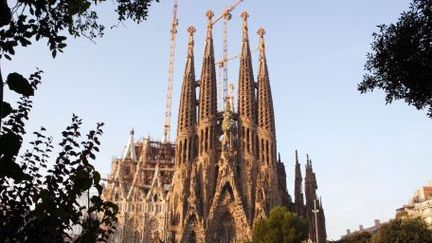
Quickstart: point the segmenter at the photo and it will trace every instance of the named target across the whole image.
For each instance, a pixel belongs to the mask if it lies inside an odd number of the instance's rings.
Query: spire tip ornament
[[[249,16],[249,15],[247,11],[243,11],[241,14],[241,19],[242,17],[243,21],[247,21],[247,19]]]
[[[192,25],[190,26],[189,26],[187,30],[190,35],[193,35],[196,31],[195,27]]]
[[[260,28],[257,32],[257,33],[261,39],[262,38],[263,38],[266,32],[264,28]]]
[[[208,10],[206,13],[206,15],[208,19],[208,21],[209,19],[211,24],[211,20],[214,15],[213,11],[212,10]]]
[[[192,25],[190,26],[189,26],[187,30],[189,34],[189,38],[188,42],[189,46],[193,46],[194,44],[194,36],[193,36],[196,31],[195,27]]]
[[[244,11],[243,13],[242,11],[241,17],[243,20],[242,28],[243,34],[243,40],[247,40],[248,39],[247,32],[248,34],[247,19],[249,16],[248,12]]]

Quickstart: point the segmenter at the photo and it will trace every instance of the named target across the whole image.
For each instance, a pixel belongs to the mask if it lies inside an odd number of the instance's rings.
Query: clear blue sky
[[[230,54],[237,54],[240,49],[241,26],[239,15],[243,9],[250,12],[249,24],[251,45],[257,46],[256,30],[260,27],[266,28],[267,51],[274,101],[277,131],[278,147],[286,166],[289,191],[293,194],[294,150],[298,148],[303,164],[307,152],[311,156],[317,176],[320,194],[326,211],[327,227],[330,239],[339,237],[348,228],[358,228],[359,224],[372,225],[375,218],[384,220],[394,216],[395,209],[408,201],[415,189],[431,180],[432,135],[431,122],[425,115],[399,101],[386,107],[382,91],[362,96],[355,88],[363,74],[363,65],[372,40],[371,33],[377,30],[376,25],[395,21],[402,10],[407,9],[410,1],[406,0],[260,1],[246,0],[233,14],[229,34]],[[37,66],[45,71],[43,82],[34,100],[34,107],[27,127],[30,132],[43,124],[58,142],[61,131],[69,122],[73,112],[84,118],[85,129],[93,128],[97,120],[106,122],[103,145],[95,165],[105,174],[109,172],[112,156],[120,156],[128,137],[128,132],[133,126],[139,138],[148,135],[159,139],[162,135],[172,1],[163,1],[151,7],[149,20],[139,25],[128,23],[113,30],[107,29],[105,37],[94,44],[85,39],[69,40],[65,53],[52,60],[45,43],[18,50],[14,62],[2,62],[3,74],[14,71],[30,74]],[[186,48],[186,27],[192,24],[196,26],[196,69],[199,74],[204,40],[206,10],[212,9],[217,13],[234,1],[201,1],[179,0],[179,27],[174,89],[173,124],[175,123]],[[101,19],[109,25],[116,24],[110,1],[104,4]],[[215,50],[218,56],[222,55],[222,34],[220,25],[215,28]],[[230,63],[230,80],[237,82],[237,60]],[[254,62],[256,70],[257,59],[255,52]]]

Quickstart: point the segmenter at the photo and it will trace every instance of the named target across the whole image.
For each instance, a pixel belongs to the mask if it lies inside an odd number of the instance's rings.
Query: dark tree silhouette
[[[420,110],[427,109],[427,115],[432,119],[432,1],[428,0],[413,0],[408,11],[402,13],[400,17],[396,23],[388,25],[379,25],[379,32],[373,34],[374,40],[372,44],[372,52],[367,55],[367,61],[365,65],[366,74],[364,75],[363,80],[358,86],[358,90],[362,93],[370,92],[378,88],[383,90],[386,94],[386,103],[388,104],[395,100],[402,100]]]
[[[47,167],[51,155],[52,141],[45,133],[45,128],[35,133],[36,138],[31,144],[33,149],[19,156],[25,132],[25,126],[32,105],[31,96],[33,96],[41,79],[42,71],[38,70],[28,78],[16,72],[3,76],[0,65],[0,238],[0,242],[60,242],[73,240],[75,242],[89,242],[104,241],[113,231],[116,220],[117,206],[101,198],[102,186],[100,182],[100,175],[90,163],[99,149],[102,124],[98,124],[96,130],[89,132],[82,142],[80,130],[81,120],[74,115],[70,126],[62,133],[63,141],[59,144],[61,152],[57,155],[52,168]],[[25,0],[10,1],[0,0],[0,63],[6,59],[11,61],[18,47],[27,47],[34,42],[45,40],[54,59],[66,46],[67,37],[85,37],[92,40],[103,35],[105,27],[98,22],[97,8],[104,0],[57,0],[53,1]],[[129,19],[138,23],[146,19],[150,4],[159,0],[114,0],[119,23]],[[3,99],[4,86],[22,96],[15,108]],[[91,203],[84,207],[79,204],[79,197],[93,189],[97,193],[90,198]],[[68,234],[74,225],[83,228],[81,233],[76,239],[68,239]]]
[[[253,230],[253,242],[260,243],[298,243],[302,242],[307,239],[308,233],[308,226],[307,221],[293,213],[289,212],[287,208],[279,206],[272,209],[268,217],[257,221],[254,225]]]
[[[68,234],[73,226],[80,225],[83,230],[75,242],[94,242],[98,239],[106,239],[113,230],[113,226],[116,221],[117,206],[101,199],[102,187],[100,183],[100,175],[89,162],[95,159],[95,152],[99,151],[99,138],[102,134],[102,124],[98,124],[96,130],[91,131],[86,135],[86,139],[80,142],[81,135],[80,130],[81,120],[74,115],[72,119],[72,124],[62,132],[63,139],[60,143],[60,151],[56,158],[53,167],[48,165],[53,150],[52,139],[45,134],[45,128],[35,133],[36,138],[31,144],[33,148],[18,156],[22,141],[22,137],[25,132],[24,126],[32,105],[31,99],[23,95],[18,103],[18,108],[9,114],[8,119],[4,123],[3,130],[0,134],[0,194],[0,242],[62,242],[68,240]],[[90,198],[91,204],[86,206],[79,204],[79,199],[92,189],[97,193]],[[32,92],[40,82],[40,70],[29,77]],[[100,220],[93,220],[87,215],[100,215]]]

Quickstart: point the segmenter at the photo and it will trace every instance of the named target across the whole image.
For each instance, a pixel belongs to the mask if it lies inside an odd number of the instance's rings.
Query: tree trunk
[[[3,108],[3,93],[4,83],[2,78],[1,69],[1,64],[0,66],[0,133],[2,130],[2,124]]]

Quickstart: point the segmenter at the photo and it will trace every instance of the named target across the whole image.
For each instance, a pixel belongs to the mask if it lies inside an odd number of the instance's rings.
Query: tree
[[[364,75],[363,80],[358,86],[358,90],[362,93],[371,92],[376,89],[382,89],[386,95],[385,99],[387,104],[395,100],[402,100],[420,110],[427,109],[427,115],[432,119],[432,1],[428,0],[413,0],[408,11],[402,13],[396,24],[384,25],[379,25],[379,33],[373,33],[374,40],[371,46],[372,52],[367,55],[367,61],[365,65],[366,74]]]
[[[397,218],[382,226],[381,230],[377,234],[373,236],[370,242],[373,243],[387,242],[398,243],[427,243],[432,242],[432,230],[428,228],[427,224],[419,218]]]
[[[14,175],[10,177],[0,176],[0,242],[62,242],[68,239],[68,233],[74,225],[81,225],[83,232],[75,242],[94,242],[98,239],[105,240],[113,230],[113,226],[116,221],[117,206],[110,202],[101,200],[102,186],[100,182],[100,175],[89,162],[95,159],[95,152],[99,151],[99,138],[102,134],[102,124],[98,124],[96,130],[91,131],[86,135],[86,139],[80,142],[81,135],[80,130],[81,121],[77,116],[73,116],[71,125],[62,133],[63,139],[60,143],[60,151],[55,160],[54,164],[50,169],[48,165],[53,147],[51,138],[47,136],[44,127],[34,134],[36,138],[31,144],[33,149],[24,152],[18,159],[18,153],[21,147],[22,136],[25,132],[24,125],[32,105],[31,101],[27,96],[22,96],[17,109],[10,114],[8,119],[4,124],[4,128],[0,135],[0,152],[1,156],[0,170],[4,174]],[[96,190],[96,194],[90,198],[91,204],[87,205],[80,205],[78,199],[92,189]],[[29,77],[31,88],[36,89],[41,79],[40,71]],[[89,215],[100,215],[100,220],[94,220],[90,217],[85,217],[84,210]]]
[[[293,213],[289,212],[287,208],[279,206],[272,209],[268,217],[263,219],[258,220],[254,225],[253,232],[253,242],[262,243],[299,243],[307,239],[308,231],[308,225],[306,221]]]
[[[53,58],[67,46],[65,42],[68,38],[60,34],[68,34],[69,36],[76,37],[84,36],[92,40],[97,37],[102,37],[105,27],[97,22],[98,16],[94,9],[105,0],[61,0],[51,1],[29,0],[20,0],[14,1],[0,0],[0,64],[4,58],[11,60],[18,46],[26,47],[32,44],[32,41],[38,41],[46,39]],[[22,137],[18,134],[2,133],[3,120],[15,110],[10,103],[3,101],[4,85],[5,82],[11,90],[27,98],[34,96],[34,88],[24,76],[16,72],[8,74],[4,83],[3,79],[2,72],[0,65],[0,132],[5,144],[13,144],[16,151],[10,151],[13,156],[7,156],[3,153],[0,153],[0,167],[4,169],[0,171],[0,176],[7,177],[20,181],[24,175],[20,170],[15,161],[16,156],[22,143]],[[146,19],[150,3],[157,0],[116,0],[116,11],[118,14],[118,21],[122,21],[130,19],[138,23]],[[39,77],[40,82],[40,72],[38,69],[31,77]],[[26,133],[23,128],[22,134]]]
[[[113,230],[116,220],[117,206],[101,198],[102,185],[100,183],[100,175],[89,161],[95,160],[95,154],[99,149],[102,124],[98,124],[96,129],[88,133],[85,140],[80,142],[80,130],[81,120],[74,115],[70,126],[62,133],[64,139],[60,144],[61,151],[57,156],[53,167],[48,169],[48,162],[53,148],[51,139],[45,133],[45,128],[35,133],[36,139],[31,143],[33,149],[19,156],[29,112],[32,107],[31,98],[41,80],[42,71],[38,70],[27,78],[23,75],[15,72],[7,74],[4,82],[0,66],[0,238],[0,242],[62,242],[68,240],[68,233],[72,226],[80,225],[83,231],[74,242],[93,242],[106,239]],[[85,37],[91,40],[102,36],[105,27],[98,23],[97,7],[106,0],[58,0],[52,1],[30,0],[20,0],[14,1],[0,0],[0,62],[6,59],[11,61],[17,47],[27,47],[35,41],[46,40],[53,58],[67,46],[66,41],[68,37]],[[131,20],[138,23],[146,19],[150,4],[159,0],[115,0],[118,21]],[[4,84],[11,90],[22,96],[16,107],[3,100]],[[92,189],[96,190],[96,194],[90,198],[91,203],[85,207],[79,204],[79,198]],[[84,209],[88,215],[99,215],[98,219],[94,217],[85,217]]]
[[[370,239],[372,236],[369,232],[365,231],[361,231],[359,232],[355,232],[349,235],[342,237],[342,239],[335,242],[342,243],[368,243]]]

